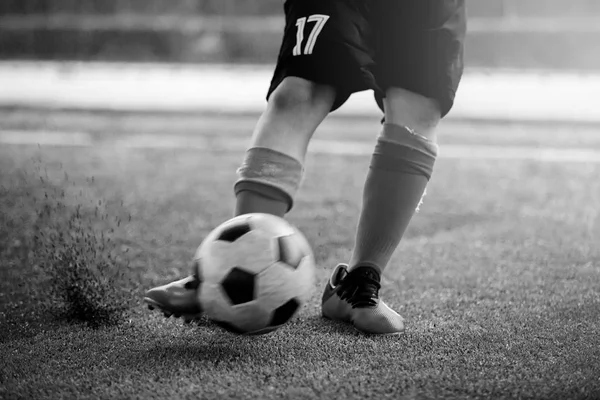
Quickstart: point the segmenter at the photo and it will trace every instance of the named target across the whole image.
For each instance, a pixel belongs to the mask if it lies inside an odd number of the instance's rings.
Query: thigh
[[[380,0],[377,11],[373,16],[373,24],[378,26],[376,52],[376,79],[382,91],[378,95],[378,102],[381,107],[381,99],[388,87],[399,87],[436,100],[439,104],[442,115],[446,115],[452,107],[454,99],[463,71],[463,58],[466,29],[466,12],[464,0]]]
[[[335,86],[337,95],[333,109],[338,107],[354,92],[371,88],[376,84],[372,70],[374,53],[369,14],[368,0],[287,0],[284,4],[286,22],[283,38],[268,97],[287,76],[295,76],[319,83]]]

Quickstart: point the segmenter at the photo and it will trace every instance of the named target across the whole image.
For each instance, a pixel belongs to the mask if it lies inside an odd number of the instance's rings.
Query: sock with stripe
[[[242,165],[238,170],[239,178],[234,187],[236,196],[236,207],[235,212],[236,216],[249,213],[266,213],[282,217],[292,208],[294,197],[301,183],[303,172],[303,166],[298,160],[278,151],[263,147],[253,147],[248,150]]]
[[[421,201],[432,173],[438,149],[436,144],[404,127],[392,124],[384,124],[384,130],[378,139],[363,191],[363,202],[357,230],[355,245],[350,263],[350,269],[360,266],[371,266],[381,273],[391,258]]]

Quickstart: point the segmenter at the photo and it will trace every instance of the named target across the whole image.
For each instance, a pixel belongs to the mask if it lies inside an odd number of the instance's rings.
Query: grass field
[[[2,130],[41,129],[91,133],[95,146],[3,145],[0,149],[0,264],[0,399],[64,398],[339,399],[517,398],[600,399],[600,163],[558,162],[498,158],[440,157],[422,210],[414,219],[384,278],[382,297],[406,317],[407,333],[397,339],[362,336],[351,328],[320,319],[319,300],[323,283],[334,265],[349,258],[359,206],[362,185],[369,159],[367,154],[349,155],[314,152],[308,157],[306,181],[289,219],[305,233],[316,252],[318,280],[312,300],[290,324],[272,334],[258,337],[238,337],[225,332],[205,320],[192,327],[147,311],[140,300],[145,289],[187,274],[192,253],[210,229],[230,217],[233,206],[232,182],[252,125],[252,118],[216,118],[4,111],[0,123]],[[59,225],[81,204],[90,237],[112,225],[109,248],[116,252],[115,266],[123,275],[106,298],[126,307],[115,325],[95,327],[54,316],[56,284],[49,277],[48,268],[40,254],[53,254],[52,241],[35,242],[36,231]],[[441,128],[442,145],[491,146],[501,155],[516,147],[526,151],[540,146],[600,150],[600,140],[595,129],[543,126],[456,124]],[[339,120],[330,121],[317,136],[320,140],[356,142],[368,150],[376,134],[377,121]],[[167,142],[169,137],[205,138],[212,149],[134,148],[118,145],[143,133],[144,140]],[[64,204],[40,222],[39,210],[42,204]],[[104,259],[101,253],[89,257],[91,261]]]

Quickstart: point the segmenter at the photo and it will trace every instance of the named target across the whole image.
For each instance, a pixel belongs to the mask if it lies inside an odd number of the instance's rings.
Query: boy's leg
[[[292,207],[294,196],[302,181],[304,159],[310,139],[318,126],[328,114],[332,107],[335,97],[335,88],[329,85],[319,84],[297,77],[286,77],[270,96],[267,109],[258,121],[253,135],[252,142],[238,171],[239,179],[235,184],[236,200],[235,215],[257,212],[268,213],[283,217]]]
[[[441,112],[436,101],[401,89],[390,88],[385,99],[386,121],[376,146],[364,187],[362,207],[352,257],[348,266],[341,264],[335,269],[323,295],[322,313],[325,317],[352,322],[357,329],[366,333],[379,334],[401,334],[404,330],[404,319],[379,299],[381,273],[388,263],[421,200],[437,155],[437,146],[433,140],[435,136],[435,127],[440,119]],[[424,132],[427,136],[416,132]]]
[[[284,36],[269,93],[269,104],[255,131],[253,142],[238,172],[239,178],[235,186],[237,201],[235,215],[254,212],[265,212],[281,216],[291,209],[294,195],[300,184],[303,162],[309,140],[316,128],[330,111],[342,105],[352,92],[374,87],[375,79],[369,69],[373,62],[370,42],[367,9],[364,0],[287,0],[285,4],[286,24]]]
[[[350,263],[350,270],[358,266],[368,266],[373,268],[380,274],[386,266],[399,243],[423,197],[428,182],[431,176],[437,155],[436,127],[441,117],[441,112],[437,101],[399,88],[390,88],[384,101],[385,123],[378,139],[364,187],[362,209],[359,220],[354,248]]]
[[[303,171],[303,163],[309,141],[315,130],[331,109],[335,96],[335,89],[331,86],[314,83],[301,78],[292,77],[284,79],[270,97],[267,108],[257,123],[250,148],[247,152],[242,165],[238,171],[240,178],[235,186],[237,201],[235,215],[259,212],[272,214],[283,217],[291,207],[294,195],[300,184]],[[186,323],[200,316],[202,312],[196,293],[200,283],[196,276],[189,276],[185,278],[153,288],[146,292],[144,299],[150,309],[158,308],[163,311],[165,316],[183,317]]]
[[[464,0],[409,0],[402,2],[384,0],[379,3],[382,8],[375,13],[382,26],[380,34],[380,51],[377,55],[377,79],[384,93],[378,93],[376,97],[385,114],[385,123],[372,158],[371,166],[364,189],[363,206],[350,268],[362,265],[372,266],[380,273],[387,265],[422,198],[437,155],[436,128],[441,118],[447,114],[452,107],[463,69],[464,40],[466,32],[466,13]]]
[[[451,108],[462,72],[463,41],[466,29],[466,18],[463,0],[410,0],[399,2],[392,0],[380,0],[373,22],[380,27],[375,69],[380,91],[376,93],[376,99],[385,112],[385,123],[372,157],[370,168],[364,187],[362,210],[359,220],[355,244],[349,266],[341,264],[335,270],[323,295],[323,316],[352,322],[357,329],[368,333],[389,334],[401,333],[404,329],[403,318],[379,299],[379,293],[381,272],[386,268],[424,194],[426,186],[432,173],[437,154],[435,129],[439,121]]]
[[[328,113],[342,105],[352,92],[372,88],[375,80],[369,69],[372,61],[367,42],[368,25],[363,6],[364,0],[287,0],[285,4],[286,24],[283,42],[269,92],[267,109],[260,119],[254,132],[251,148],[247,152],[238,171],[239,178],[234,187],[236,195],[236,215],[259,212],[282,216],[292,208],[294,196],[301,182],[306,151],[310,139],[315,130]],[[195,310],[201,313],[196,294],[201,286],[197,277],[193,276],[146,291],[145,301],[152,307],[157,307],[165,311],[166,315],[177,314],[190,315]]]

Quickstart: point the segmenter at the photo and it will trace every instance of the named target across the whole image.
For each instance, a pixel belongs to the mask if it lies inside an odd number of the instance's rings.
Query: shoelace
[[[381,286],[378,273],[369,267],[359,267],[349,273],[344,279],[341,284],[339,294],[342,300],[347,300],[352,306],[352,308],[371,307],[377,305],[378,293]]]

